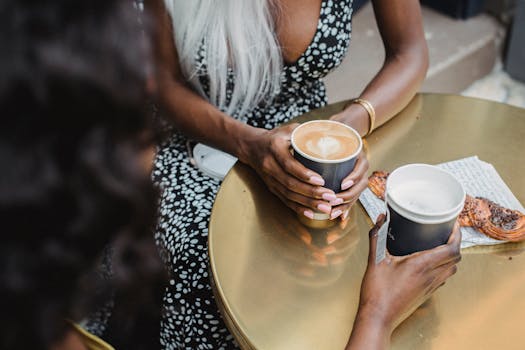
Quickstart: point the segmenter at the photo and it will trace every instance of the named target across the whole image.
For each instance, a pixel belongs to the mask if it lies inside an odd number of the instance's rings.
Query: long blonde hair
[[[275,23],[272,13],[272,0],[163,0],[173,22],[174,38],[184,76],[196,91],[220,109],[232,115],[242,115],[262,101],[269,98],[279,91],[281,73],[283,64],[282,54],[275,33]],[[203,72],[208,76],[209,86],[209,95],[206,95],[199,77]],[[234,84],[231,96],[227,93],[229,74],[233,74]],[[198,54],[204,56],[203,62],[198,61]]]

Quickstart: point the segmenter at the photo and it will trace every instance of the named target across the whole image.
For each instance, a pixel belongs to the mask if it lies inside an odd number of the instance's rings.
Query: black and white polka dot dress
[[[155,181],[162,189],[160,217],[155,237],[171,275],[164,297],[165,314],[162,321],[161,342],[164,349],[229,349],[237,347],[232,335],[228,331],[219,313],[212,294],[208,269],[207,241],[209,217],[220,182],[203,174],[190,163],[186,146],[186,138],[175,131],[170,139],[160,146],[153,175]],[[352,0],[323,0],[317,30],[310,45],[295,63],[284,65],[281,90],[271,104],[261,105],[245,114],[239,119],[255,127],[270,129],[295,117],[326,104],[326,96],[324,84],[320,79],[341,63],[349,45],[351,28]]]

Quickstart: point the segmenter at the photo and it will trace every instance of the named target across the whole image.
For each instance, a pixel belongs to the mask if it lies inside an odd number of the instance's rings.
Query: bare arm
[[[428,51],[423,29],[420,5],[418,0],[393,1],[389,0],[373,0],[373,5],[378,26],[385,48],[385,60],[381,69],[365,88],[359,97],[366,99],[374,106],[376,113],[376,127],[383,124],[404,108],[416,93],[425,77],[428,66]],[[360,105],[351,104],[341,113],[332,118],[341,121],[354,127],[363,135],[367,133],[369,126],[369,120],[367,112]]]
[[[242,160],[246,156],[242,154],[245,143],[263,131],[249,126],[232,118],[219,110],[196,93],[188,86],[183,77],[179,66],[176,47],[174,43],[171,19],[161,0],[147,0],[146,5],[155,22],[153,41],[156,66],[157,97],[168,118],[179,130],[190,138],[220,149],[236,156]]]
[[[289,207],[300,215],[313,215],[313,210],[320,210],[330,214],[333,206],[340,205],[343,199],[337,198],[334,192],[323,187],[324,181],[320,175],[306,168],[294,159],[290,153],[290,135],[296,124],[269,130],[255,128],[238,121],[222,112],[192,90],[187,84],[180,69],[176,47],[173,40],[173,30],[171,20],[161,0],[147,0],[146,8],[155,21],[155,34],[153,39],[156,65],[156,89],[159,102],[170,121],[189,138],[205,143],[234,155],[242,162],[252,167],[263,180],[269,189]],[[367,168],[367,162],[364,158],[361,162],[363,171],[352,174],[357,180],[362,178]]]

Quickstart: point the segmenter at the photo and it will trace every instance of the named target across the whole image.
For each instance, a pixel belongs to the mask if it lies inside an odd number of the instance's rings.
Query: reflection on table
[[[330,229],[316,230],[302,226],[294,214],[269,192],[251,169],[238,163],[225,179],[214,206],[210,224],[209,251],[216,296],[228,326],[244,349],[343,349],[348,338],[357,306],[361,279],[365,269],[368,249],[368,231],[372,223],[360,205],[353,206],[349,220]],[[525,203],[525,164],[519,150],[525,149],[525,110],[498,103],[452,95],[423,94],[416,97],[399,116],[380,128],[365,140],[371,171],[377,169],[391,170],[402,164],[419,162],[434,164],[474,155],[493,164],[519,200]],[[393,349],[522,349],[525,342],[525,333],[520,331],[525,317],[525,290],[524,245],[520,243],[466,249],[458,273],[425,304],[397,329],[393,336]],[[342,108],[344,101],[302,116],[301,121],[328,117]]]

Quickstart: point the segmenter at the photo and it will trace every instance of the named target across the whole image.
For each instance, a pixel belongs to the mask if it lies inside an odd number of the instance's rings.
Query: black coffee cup
[[[336,193],[341,192],[341,183],[354,169],[358,156],[362,149],[362,140],[358,132],[349,126],[340,122],[328,120],[314,120],[302,124],[295,129],[291,136],[291,142],[294,152],[294,158],[307,168],[312,170],[319,174],[325,182],[324,187],[332,190]],[[302,128],[311,126],[317,124],[321,125],[328,123],[349,131],[355,139],[357,143],[357,148],[351,153],[337,159],[324,159],[312,156],[303,151],[295,142],[295,136]],[[308,226],[317,228],[329,226],[331,221],[328,214],[319,212],[314,212],[314,219],[309,219],[300,215],[300,220]]]
[[[390,219],[387,242],[387,249],[393,255],[399,256],[433,248],[446,243],[452,231],[458,216],[463,209],[465,198],[465,192],[462,186],[453,175],[435,166],[424,164],[409,164],[394,170],[388,177],[386,188],[386,200],[388,209],[390,213]]]

